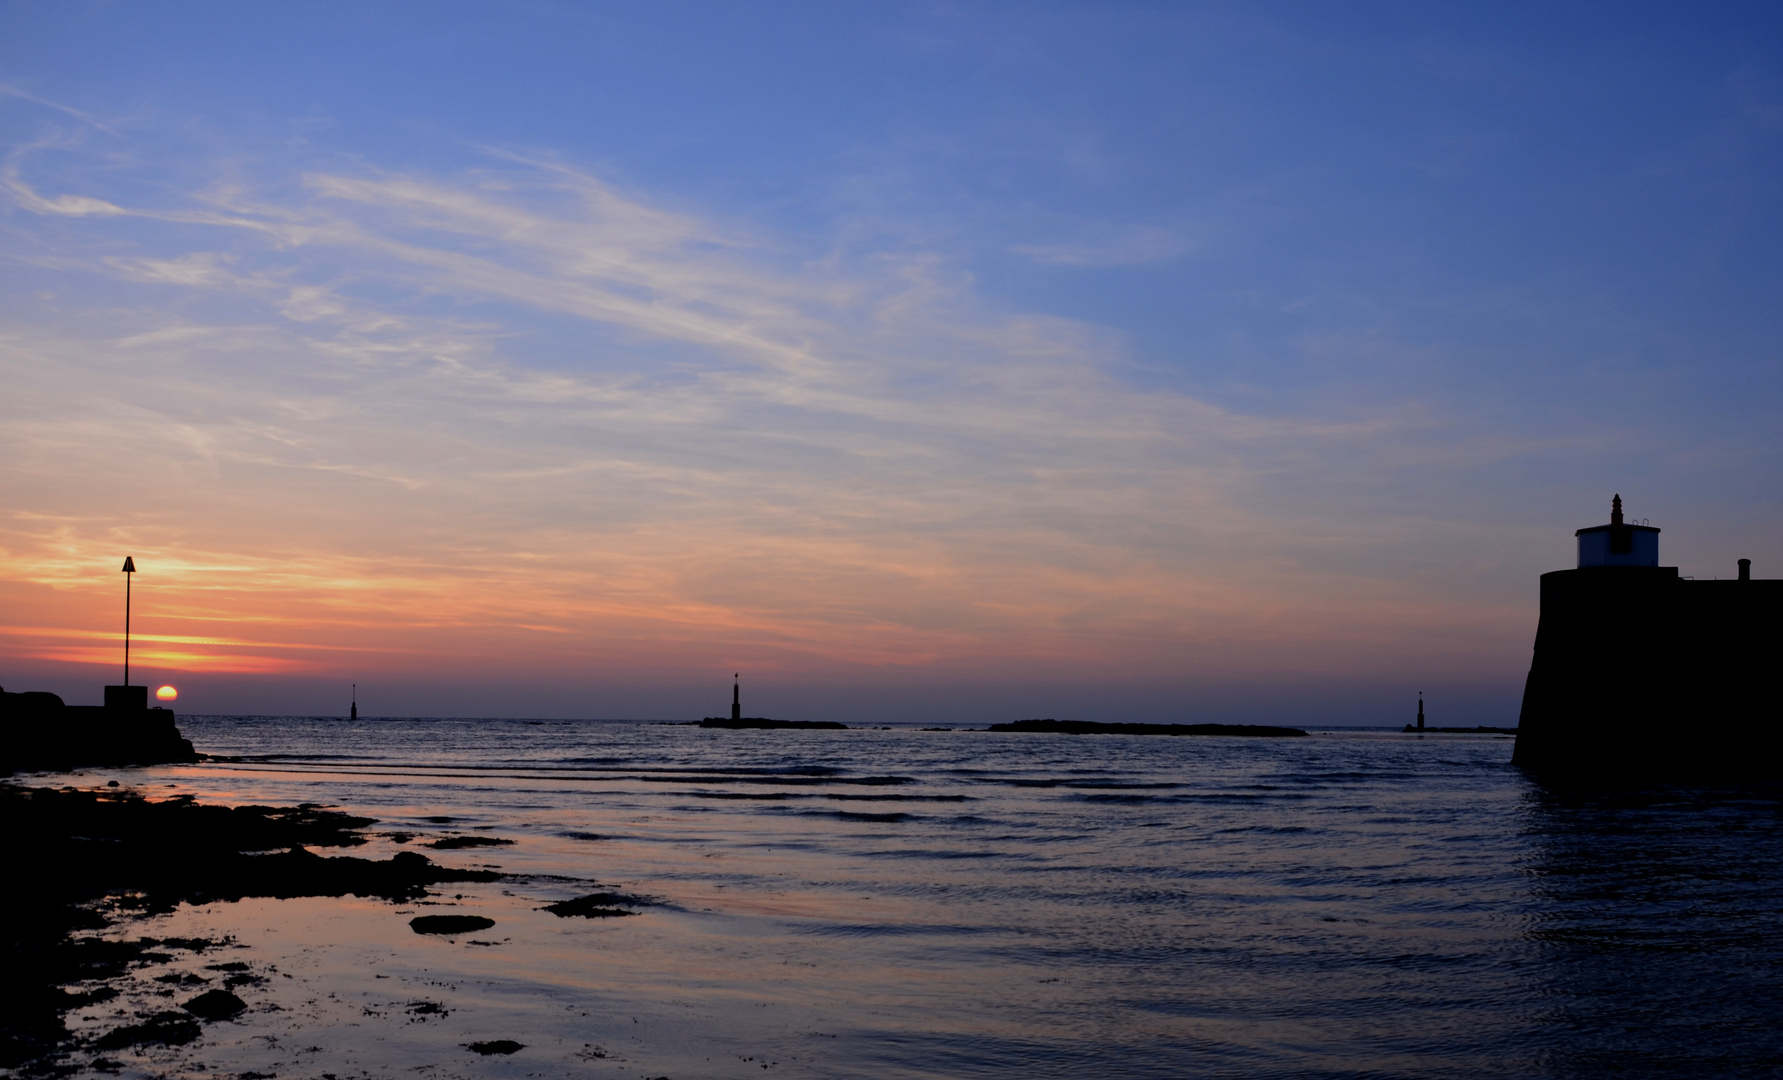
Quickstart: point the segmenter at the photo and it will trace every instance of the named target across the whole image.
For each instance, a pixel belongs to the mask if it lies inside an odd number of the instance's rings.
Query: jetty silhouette
[[[1610,523],[1577,530],[1578,566],[1541,575],[1540,619],[1524,693],[1513,762],[1550,778],[1591,780],[1663,780],[1725,777],[1773,780],[1783,777],[1779,722],[1783,717],[1776,677],[1783,640],[1783,579],[1754,580],[1749,559],[1738,559],[1736,578],[1711,580],[1680,577],[1677,567],[1659,566],[1658,528],[1625,520],[1619,495],[1614,497]]]
[[[839,722],[825,721],[791,721],[757,717],[742,717],[740,702],[740,672],[734,678],[730,718],[708,717],[699,722],[698,726],[705,728],[738,730],[745,729],[811,729],[848,730],[848,725]]]
[[[180,736],[172,710],[148,706],[148,687],[129,683],[130,583],[136,568],[132,557],[126,557],[122,570],[126,577],[126,598],[123,685],[105,685],[101,706],[68,705],[58,694],[41,691],[17,693],[0,690],[0,774],[38,770],[62,770],[91,765],[141,765],[199,761],[191,742]]]
[[[1407,733],[1420,734],[1481,734],[1514,735],[1518,729],[1493,726],[1426,726],[1423,694],[1420,690],[1417,706],[1417,712],[1415,723],[1408,723],[1402,730]]]

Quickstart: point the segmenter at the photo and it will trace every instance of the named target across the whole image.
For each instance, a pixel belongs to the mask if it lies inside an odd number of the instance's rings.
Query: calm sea
[[[514,841],[511,846],[426,851],[448,865],[498,867],[510,876],[406,906],[364,899],[256,900],[191,907],[123,927],[126,936],[233,936],[234,946],[143,968],[124,997],[74,1014],[71,1026],[96,1033],[218,982],[220,962],[243,963],[264,982],[239,988],[250,1010],[187,1046],[108,1054],[126,1076],[971,1077],[1755,1076],[1783,1074],[1783,804],[1774,789],[1655,789],[1601,793],[1548,791],[1509,766],[1510,740],[1330,730],[1305,739],[1160,738],[899,730],[728,732],[642,723],[187,717],[181,727],[201,750],[238,759],[186,767],[86,772],[80,779],[227,803],[327,803],[378,818],[375,842],[354,853],[380,857],[454,834]],[[633,918],[558,918],[542,906],[600,890],[647,899]],[[487,915],[495,927],[451,939],[414,934],[409,919],[441,912]],[[512,1055],[478,1055],[468,1045],[507,1038],[524,1045]]]

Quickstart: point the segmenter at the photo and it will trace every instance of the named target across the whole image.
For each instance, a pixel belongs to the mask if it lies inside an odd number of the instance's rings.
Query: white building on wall
[[[1658,566],[1658,536],[1661,530],[1652,526],[1624,524],[1620,495],[1613,497],[1611,520],[1609,524],[1576,530],[1578,553],[1578,567],[1632,566],[1653,567]]]

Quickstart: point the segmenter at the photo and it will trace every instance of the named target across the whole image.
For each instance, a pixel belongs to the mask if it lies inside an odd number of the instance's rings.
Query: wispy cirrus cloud
[[[1171,261],[1187,255],[1196,245],[1181,229],[1156,226],[1097,230],[1109,235],[1045,244],[1019,244],[1010,248],[1014,253],[1044,264],[1084,268],[1095,268],[1144,265]]]
[[[106,298],[37,310],[0,338],[12,394],[2,409],[9,507],[0,534],[16,576],[60,588],[87,588],[89,552],[127,545],[163,575],[163,632],[195,631],[254,612],[300,640],[378,643],[404,654],[381,663],[523,665],[752,663],[808,672],[846,664],[1006,670],[1036,661],[1157,680],[1283,663],[1341,667],[1416,624],[1435,642],[1508,618],[1504,610],[1458,612],[1375,570],[1369,552],[1396,523],[1281,506],[1266,493],[1284,475],[1349,486],[1428,436],[1434,424],[1411,409],[1348,419],[1248,416],[1171,391],[1134,389],[1114,376],[1120,337],[1079,321],[989,309],[926,255],[807,256],[774,239],[663,207],[556,161],[509,156],[460,176],[307,170],[298,182],[201,188],[176,205],[139,205],[71,185],[43,195],[17,157],[5,182],[19,214],[86,221],[79,244],[14,223],[58,261],[63,290]],[[1030,257],[1077,266],[1173,256],[1181,242],[1162,234],[1133,234],[1101,247],[1032,249]],[[1341,625],[1351,644],[1314,646]]]
[[[0,83],[0,96],[12,98],[39,106],[78,120],[87,125],[113,135],[119,134],[117,129],[110,123],[96,116],[63,103],[39,96],[7,83]]]

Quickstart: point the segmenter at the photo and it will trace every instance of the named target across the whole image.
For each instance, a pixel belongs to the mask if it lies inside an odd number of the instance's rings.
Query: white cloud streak
[[[85,124],[112,135],[118,134],[117,129],[101,119],[83,111],[61,103],[34,95],[10,84],[0,83],[0,96],[8,97],[40,106],[76,119]]]
[[[986,310],[923,259],[802,260],[759,236],[660,208],[557,163],[513,159],[503,170],[446,180],[387,173],[308,173],[301,197],[280,202],[240,187],[182,208],[144,208],[80,193],[41,195],[15,160],[3,179],[18,211],[44,218],[94,218],[81,255],[53,248],[67,282],[111,291],[110,301],[41,310],[0,338],[0,361],[14,390],[0,410],[9,511],[1,538],[19,577],[51,584],[74,581],[91,545],[124,540],[185,559],[192,582],[250,574],[313,620],[327,620],[302,592],[338,615],[369,598],[389,624],[477,626],[574,625],[585,642],[623,625],[632,638],[795,664],[995,663],[1043,656],[1149,675],[1276,662],[1287,648],[1305,665],[1344,664],[1406,623],[1457,628],[1504,622],[1504,609],[1460,614],[1382,574],[1368,551],[1396,522],[1322,519],[1269,502],[1271,478],[1353,476],[1430,426],[1414,413],[1341,421],[1245,416],[1169,391],[1139,391],[1110,376],[1119,337],[1082,323]],[[1078,266],[1162,255],[1168,238],[1139,236],[1107,248],[1029,254]],[[1312,640],[1346,626],[1356,645],[1313,658]],[[105,222],[153,222],[154,249]]]
[[[1193,242],[1178,230],[1155,226],[1110,230],[1116,235],[1094,240],[1062,243],[1016,245],[1010,250],[1040,263],[1079,268],[1098,268],[1145,265],[1172,261],[1189,253],[1194,247]]]

